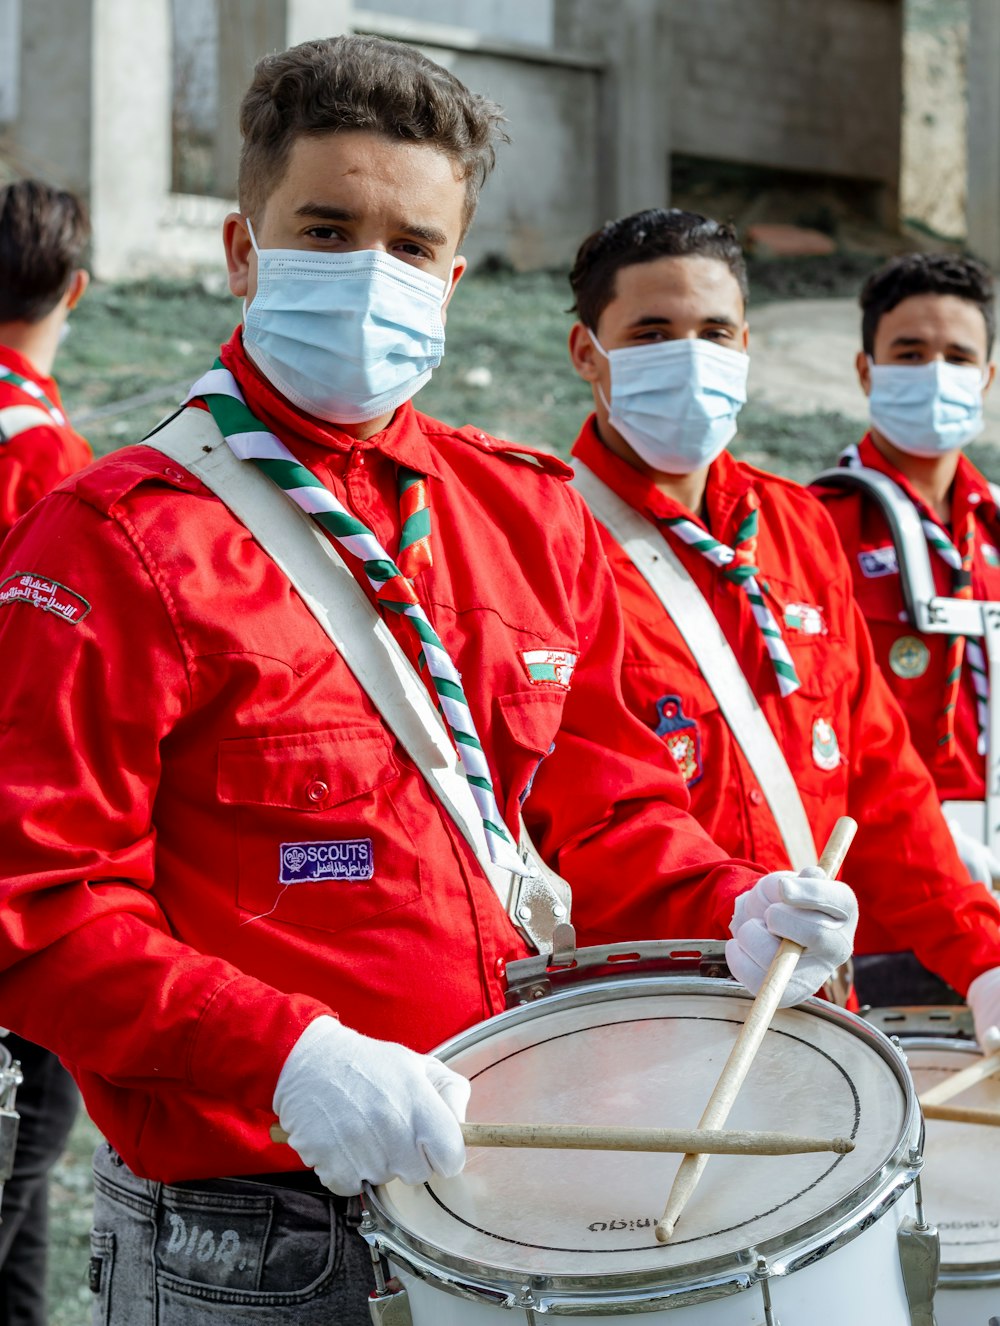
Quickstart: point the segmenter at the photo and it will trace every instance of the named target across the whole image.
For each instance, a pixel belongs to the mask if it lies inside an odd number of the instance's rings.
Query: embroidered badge
[[[655,702],[659,720],[655,735],[661,736],[688,786],[695,784],[703,775],[700,734],[697,721],[683,714],[681,698],[675,695],[666,695]]]
[[[18,573],[0,582],[0,607],[21,602],[54,614],[72,625],[78,624],[92,611],[89,602],[61,583],[29,573]]]
[[[828,633],[828,628],[824,618],[822,609],[818,606],[802,603],[790,603],[785,606],[784,619],[786,628],[799,631],[808,635],[824,635]]]
[[[837,768],[843,760],[836,734],[828,720],[819,718],[814,721],[812,729],[812,752],[814,763],[822,770],[831,771]]]
[[[1000,551],[993,545],[989,543],[983,542],[980,546],[981,553],[987,565],[994,568],[1000,567]]]
[[[569,690],[572,676],[578,657],[577,653],[566,650],[538,649],[519,652],[530,682],[534,685],[553,684],[565,690]]]
[[[332,880],[369,880],[374,874],[373,844],[371,839],[349,839],[337,841],[292,843],[281,844],[279,882],[284,885]]]
[[[891,544],[883,547],[860,551],[857,555],[860,568],[864,576],[868,578],[876,578],[899,573],[898,560],[895,547]]]
[[[910,635],[898,637],[891,647],[889,653],[889,664],[894,674],[903,679],[914,679],[923,675],[929,666],[930,652],[925,643],[917,637]]]

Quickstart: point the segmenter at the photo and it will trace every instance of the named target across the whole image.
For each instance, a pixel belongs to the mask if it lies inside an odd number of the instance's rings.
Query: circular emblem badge
[[[922,676],[927,670],[930,659],[930,652],[925,643],[916,636],[906,635],[898,638],[891,647],[889,654],[889,664],[894,674],[903,679],[912,679]]]

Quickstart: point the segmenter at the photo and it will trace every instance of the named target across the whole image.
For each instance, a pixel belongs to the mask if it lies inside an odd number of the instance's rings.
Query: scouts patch
[[[930,659],[929,649],[918,637],[907,635],[898,638],[891,647],[889,653],[889,664],[894,674],[903,679],[914,679],[923,675],[927,670]]]
[[[91,612],[91,606],[84,598],[60,583],[31,573],[18,573],[0,582],[0,608],[15,603],[24,603],[54,614],[73,626],[78,624]]]
[[[891,544],[883,547],[860,551],[857,555],[860,568],[864,576],[868,578],[876,578],[899,573],[898,559],[895,547]]]
[[[310,842],[281,844],[279,882],[284,885],[332,880],[367,880],[372,878],[374,873],[373,841],[367,838],[322,842]]]
[[[803,603],[788,603],[784,611],[784,620],[786,628],[799,631],[808,635],[826,635],[828,631],[821,607]]]
[[[993,545],[989,543],[983,542],[980,546],[981,553],[987,565],[993,568],[1000,567],[1000,551]]]
[[[569,690],[572,676],[578,657],[577,653],[565,650],[538,649],[519,652],[530,682],[534,685],[553,684],[565,690]]]
[[[836,733],[827,720],[819,718],[814,721],[812,729],[812,756],[817,767],[825,771],[831,771],[840,766],[842,757]]]
[[[680,697],[667,694],[656,702],[659,722],[655,730],[657,735],[661,736],[688,786],[695,784],[703,775],[700,735],[697,722],[684,714]]]

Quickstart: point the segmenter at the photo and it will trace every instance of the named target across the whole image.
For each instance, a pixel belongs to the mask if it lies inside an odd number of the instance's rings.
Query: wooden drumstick
[[[940,1104],[922,1105],[923,1114],[926,1119],[960,1122],[991,1126],[1000,1126],[1000,1111]]]
[[[854,1149],[854,1142],[846,1138],[822,1138],[763,1131],[729,1130],[710,1131],[581,1125],[554,1125],[465,1123],[461,1127],[465,1144],[471,1147],[491,1147],[688,1153],[695,1147],[711,1154],[756,1155],[782,1155],[818,1152],[845,1154]],[[288,1134],[278,1124],[270,1128],[271,1141],[287,1144]]]
[[[919,1097],[919,1102],[922,1108],[929,1106],[940,1105],[980,1082],[1000,1072],[1000,1051],[983,1057],[964,1069],[950,1075],[934,1087],[930,1088]]]
[[[782,940],[699,1122],[699,1129],[720,1129],[727,1118],[804,948],[788,940]],[[680,1164],[662,1217],[655,1227],[657,1242],[666,1243],[671,1238],[680,1214],[693,1193],[707,1162],[708,1152],[686,1153]],[[858,827],[856,821],[846,816],[838,819],[818,864],[829,878],[834,878],[841,866]]]

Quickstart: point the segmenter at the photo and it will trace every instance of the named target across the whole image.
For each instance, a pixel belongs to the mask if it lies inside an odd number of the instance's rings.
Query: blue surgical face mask
[[[290,402],[310,414],[332,423],[361,423],[390,413],[418,392],[443,357],[445,336],[441,311],[448,288],[444,281],[380,251],[324,252],[284,249],[258,249],[249,220],[247,225],[258,260],[257,292],[244,310],[243,345],[251,361]]]
[[[869,411],[872,424],[887,440],[906,454],[923,457],[933,457],[964,447],[983,431],[983,404],[984,372],[978,366],[958,365],[936,360],[922,365],[878,365],[870,362],[870,380]]]
[[[611,379],[610,403],[601,392],[610,423],[643,461],[656,471],[673,474],[689,474],[715,461],[736,433],[738,414],[747,397],[748,355],[699,338],[686,338],[604,351],[593,332],[589,333],[597,350],[609,360]]]

